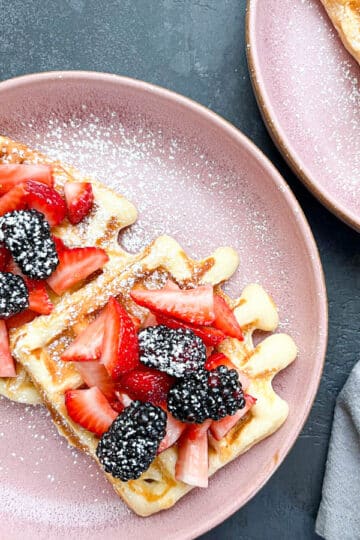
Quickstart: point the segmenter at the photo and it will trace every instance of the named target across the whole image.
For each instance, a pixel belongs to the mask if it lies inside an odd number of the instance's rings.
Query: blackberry
[[[138,335],[141,362],[148,366],[156,368],[169,374],[176,377],[182,377],[203,368],[206,360],[206,347],[202,340],[189,329],[173,329],[163,325],[148,327],[142,330]]]
[[[168,408],[172,415],[181,421],[189,423],[202,423],[207,419],[218,420],[228,415],[232,415],[245,406],[245,401],[240,381],[236,369],[229,369],[225,366],[220,366],[215,369],[210,371],[203,370],[192,374],[176,382],[170,390],[168,397]]]
[[[150,465],[156,456],[159,445],[165,435],[167,416],[162,409],[147,402],[133,401],[114,421],[107,432],[102,435],[96,450],[96,454],[105,471],[114,477],[126,481],[138,478]]]
[[[6,272],[0,272],[0,318],[6,318],[16,314],[28,307],[29,303],[29,296],[27,287],[22,277]]]
[[[0,241],[4,241],[23,274],[33,279],[45,279],[50,276],[57,266],[59,262],[55,246],[51,236],[50,225],[45,219],[43,214],[35,210],[21,210],[5,214],[0,220]]]

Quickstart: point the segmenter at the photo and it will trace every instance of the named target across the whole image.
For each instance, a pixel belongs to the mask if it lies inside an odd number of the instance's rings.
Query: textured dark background
[[[314,522],[319,503],[328,442],[335,399],[359,355],[360,271],[360,236],[336,219],[313,198],[289,170],[275,148],[260,117],[249,79],[244,47],[245,0],[10,0],[0,0],[0,76],[2,80],[22,74],[41,71],[79,69],[111,72],[142,79],[174,90],[198,101],[222,115],[249,136],[268,156],[281,172],[295,193],[312,227],[324,267],[328,291],[330,318],[328,354],[320,389],[309,419],[291,453],[266,486],[252,501],[221,525],[204,536],[206,540],[223,538],[248,540],[281,539],[303,540],[318,538],[314,532]]]

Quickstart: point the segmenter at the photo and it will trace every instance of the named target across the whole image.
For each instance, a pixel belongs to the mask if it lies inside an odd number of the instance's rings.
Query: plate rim
[[[224,521],[246,504],[255,496],[270,479],[278,468],[283,462],[294,445],[310,413],[318,391],[325,362],[328,339],[328,303],[324,273],[318,248],[309,224],[300,205],[288,184],[267,156],[245,134],[224,118],[192,99],[160,86],[130,77],[109,73],[84,70],[66,70],[62,71],[48,71],[17,76],[0,82],[0,94],[15,87],[44,81],[69,80],[95,80],[107,83],[117,83],[121,86],[129,86],[138,90],[151,93],[187,108],[200,115],[205,121],[209,122],[228,134],[235,143],[243,146],[263,167],[265,171],[279,189],[292,213],[296,214],[296,221],[309,256],[310,263],[314,277],[314,283],[317,293],[320,329],[318,334],[317,353],[318,358],[316,376],[316,380],[311,397],[306,404],[296,430],[286,438],[279,455],[279,459],[275,462],[263,481],[257,484],[242,503],[229,501],[226,507],[213,517],[206,516],[207,522],[194,527],[190,533],[184,531],[186,536],[180,531],[171,536],[172,540],[182,540],[186,538],[195,538],[207,532]]]
[[[261,76],[261,72],[258,61],[255,44],[256,8],[257,0],[247,0],[245,29],[246,53],[251,82],[252,86],[260,112],[266,127],[273,141],[284,159],[295,174],[307,188],[318,200],[321,204],[342,221],[356,231],[360,233],[360,217],[356,216],[353,211],[349,210],[334,197],[321,187],[321,185],[317,180],[313,178],[305,163],[299,158],[293,157],[296,153],[290,144],[286,143],[282,130],[275,116],[271,114],[272,106],[267,96],[265,85],[260,84]]]

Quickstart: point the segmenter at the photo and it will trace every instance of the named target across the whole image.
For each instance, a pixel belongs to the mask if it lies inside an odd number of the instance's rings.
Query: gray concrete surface
[[[325,461],[335,399],[353,365],[359,357],[360,267],[360,236],[336,219],[313,198],[289,170],[273,145],[259,114],[250,83],[245,56],[244,41],[245,0],[10,0],[0,0],[0,75],[1,81],[20,74],[58,69],[80,69],[112,72],[146,80],[180,92],[202,103],[225,117],[246,134],[267,154],[283,175],[295,193],[307,216],[319,247],[327,282],[330,313],[329,344],[326,364],[319,393],[309,419],[291,453],[263,490],[248,504],[220,526],[204,535],[203,539],[302,540],[317,538],[314,532],[314,521],[319,504]]]

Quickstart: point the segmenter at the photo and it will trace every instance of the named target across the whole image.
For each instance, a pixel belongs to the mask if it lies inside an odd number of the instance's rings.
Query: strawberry
[[[0,319],[0,377],[16,377],[16,371],[14,361],[11,355],[10,350],[8,335],[8,333],[5,321]]]
[[[217,352],[210,355],[207,359],[205,365],[205,369],[210,370],[214,369],[219,366],[222,365],[226,366],[229,369],[235,369],[238,373],[240,382],[244,391],[250,386],[250,381],[248,377],[244,372],[237,368],[233,362],[226,356],[222,353]]]
[[[22,183],[15,186],[11,189],[4,195],[0,199],[0,216],[12,211],[25,209],[27,206],[27,192],[25,183]]]
[[[104,309],[93,322],[91,322],[76,338],[64,352],[61,357],[61,361],[87,362],[97,360],[100,358],[104,332],[104,324],[106,317],[106,313]]]
[[[170,447],[174,445],[178,440],[184,431],[186,429],[187,425],[174,418],[167,410],[167,416],[166,433],[164,438],[161,442],[158,449],[158,454]]]
[[[244,395],[246,402],[244,408],[237,411],[234,415],[226,417],[220,420],[211,422],[210,431],[213,437],[217,440],[221,440],[237,423],[240,419],[244,417],[251,408],[257,401],[254,397],[248,394]]]
[[[52,239],[55,245],[56,250],[58,254],[63,251],[69,248],[65,245],[62,239],[54,235],[52,235]]]
[[[6,268],[8,264],[10,257],[10,253],[4,245],[0,244],[0,271],[4,271]]]
[[[7,271],[22,277],[28,289],[29,295],[29,310],[36,313],[43,314],[47,315],[51,313],[54,307],[53,303],[51,301],[47,291],[45,282],[40,280],[35,280],[23,275],[20,269],[12,258],[7,264]]]
[[[66,209],[65,202],[57,191],[53,188],[41,183],[29,180],[25,184],[27,192],[27,206],[44,214],[47,221],[49,222],[50,226],[55,226],[61,223],[65,217],[66,213]]]
[[[152,326],[156,326],[158,324],[157,319],[153,313],[149,312],[141,326],[142,329]]]
[[[208,487],[208,437],[207,433],[212,420],[206,420],[203,424],[199,425],[194,424],[189,426],[182,435],[178,443],[178,456],[175,469],[175,475],[176,479],[193,486],[204,487]]]
[[[148,401],[156,405],[166,402],[168,393],[175,380],[167,374],[151,368],[142,367],[124,374],[121,378],[120,383],[120,388],[126,391],[126,392],[133,400]]]
[[[136,331],[133,322],[126,311],[116,299],[111,297],[106,307],[106,314],[104,335],[102,347],[102,353],[100,361],[105,367],[111,377],[116,380],[125,373],[140,366],[138,341]]]
[[[123,408],[125,408],[129,406],[133,401],[126,393],[118,391],[116,391],[116,396]]]
[[[93,190],[91,183],[85,182],[67,182],[64,186],[64,191],[67,208],[68,220],[73,224],[77,224],[81,221],[88,215],[92,208],[94,200]]]
[[[84,428],[94,433],[99,437],[108,430],[110,426],[118,414],[110,405],[107,399],[97,387],[86,389],[68,390],[65,394],[65,405],[70,418],[75,422],[79,424]]]
[[[27,180],[34,180],[46,184],[51,187],[53,186],[52,168],[50,165],[42,164],[0,164],[0,195],[2,195],[10,190],[16,185]]]
[[[174,319],[168,318],[158,314],[157,317],[157,322],[170,328],[178,328],[189,329],[193,331],[198,337],[200,337],[207,346],[216,346],[220,344],[226,337],[222,331],[212,327],[208,326],[197,326]]]
[[[8,329],[9,330],[15,328],[17,328],[27,323],[32,321],[38,314],[31,311],[31,310],[27,309],[23,311],[6,319],[6,325]]]
[[[217,295],[214,295],[214,303],[215,315],[214,326],[219,329],[227,336],[243,340],[242,332],[240,327],[233,312],[223,298]]]
[[[77,362],[75,365],[81,376],[84,381],[88,387],[97,387],[104,395],[109,401],[116,400],[116,394],[115,396],[116,387],[115,383],[110,377],[107,372],[104,366],[98,362]],[[124,408],[122,405],[122,409]]]
[[[165,290],[171,291],[169,290],[176,291],[176,290],[179,291],[180,289],[180,288],[176,283],[169,279],[168,279],[165,284],[163,288],[162,287],[163,292]]]
[[[139,318],[133,315],[129,314],[129,316],[133,323],[136,331],[137,332],[139,331],[141,326],[141,322]]]
[[[207,325],[212,323],[215,317],[213,289],[211,285],[203,285],[193,289],[183,290],[174,290],[166,288],[159,290],[149,290],[139,286],[132,289],[131,294],[132,299],[140,305],[149,309],[157,314],[164,315],[168,317],[179,319],[184,322],[199,325]]]
[[[109,258],[104,249],[93,247],[86,247],[82,248],[71,248],[58,253],[59,261],[59,265],[47,281],[56,294],[60,295],[72,287],[85,279],[90,275],[104,266],[108,262]]]

